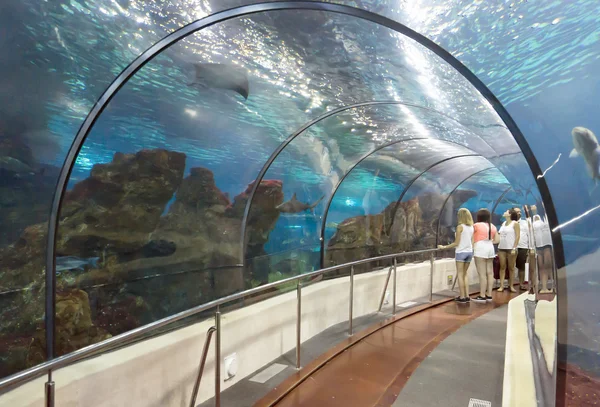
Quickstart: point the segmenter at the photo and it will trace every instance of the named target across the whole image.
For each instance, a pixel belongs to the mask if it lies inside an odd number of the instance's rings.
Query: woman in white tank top
[[[455,241],[448,246],[439,245],[438,249],[447,249],[456,247],[455,254],[456,268],[460,294],[455,300],[462,303],[466,303],[470,301],[468,290],[467,271],[473,256],[473,234],[474,232],[472,216],[469,210],[465,208],[460,208],[457,215],[458,224],[455,235]]]
[[[500,241],[498,248],[498,255],[500,263],[500,286],[498,290],[501,293],[504,289],[504,282],[506,275],[506,270],[508,267],[509,275],[509,282],[508,286],[511,292],[517,292],[513,286],[514,282],[515,266],[517,254],[517,248],[520,238],[520,227],[518,222],[518,215],[512,208],[504,213],[504,216],[506,220],[502,225],[499,231]]]

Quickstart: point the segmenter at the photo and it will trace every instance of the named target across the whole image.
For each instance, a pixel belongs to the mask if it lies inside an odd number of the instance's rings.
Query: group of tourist
[[[508,271],[508,289],[512,292],[516,292],[514,285],[515,270],[518,270],[519,287],[522,291],[529,289],[525,284],[527,268],[531,276],[530,281],[535,281],[536,264],[540,265],[542,288],[540,293],[550,292],[547,287],[548,277],[547,269],[552,266],[551,244],[546,225],[536,213],[536,207],[523,207],[526,215],[523,219],[521,209],[517,207],[512,208],[503,213],[504,221],[499,230],[492,223],[491,214],[488,209],[481,209],[477,212],[475,224],[469,209],[460,208],[457,215],[458,221],[454,242],[447,246],[439,245],[440,249],[456,248],[455,255],[459,293],[455,300],[461,303],[470,303],[467,273],[470,263],[474,259],[480,283],[480,293],[472,301],[481,302],[491,301],[494,282],[494,260],[499,261],[499,276],[500,286],[497,291],[502,292],[505,288],[506,271]],[[539,256],[536,263],[536,248]]]

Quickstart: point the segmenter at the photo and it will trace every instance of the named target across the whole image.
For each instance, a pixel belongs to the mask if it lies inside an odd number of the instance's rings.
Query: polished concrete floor
[[[508,292],[498,293],[494,291],[494,301],[484,304],[472,303],[468,305],[451,302],[413,314],[381,329],[366,337],[331,360],[299,384],[294,383],[290,377],[255,405],[267,405],[283,395],[288,388],[296,386],[278,402],[276,406],[392,406],[407,384],[414,373],[424,378],[432,373],[430,369],[435,367],[428,364],[417,373],[419,367],[442,342],[464,325],[499,307],[505,306],[513,296]],[[496,387],[480,397],[493,398],[497,402],[497,395],[489,392],[501,391],[502,382],[500,379]],[[420,406],[437,405],[447,406],[453,396],[437,394],[444,398],[436,404],[419,404]],[[506,324],[500,321],[498,327],[505,329]],[[411,383],[407,389],[413,391],[414,387]],[[446,366],[446,372],[450,371],[452,367]],[[496,361],[501,364],[503,358]]]
[[[490,401],[492,407],[501,407],[502,398],[505,352],[506,330],[508,307],[502,306],[483,315],[462,327],[442,342],[419,366],[411,376],[394,403],[393,407],[412,407],[439,406],[442,399],[444,407],[467,407],[471,399]]]
[[[295,368],[296,351],[293,349],[271,363],[245,378],[231,387],[223,391],[221,395],[222,406],[248,407],[253,406],[256,402],[275,389],[285,380],[299,373]],[[301,366],[306,366],[312,362],[317,360],[329,350],[348,340],[348,323],[344,322],[333,326],[301,344]],[[374,313],[353,319],[353,330],[357,333],[365,330],[372,326],[382,322],[391,317],[391,306],[385,306],[382,313]],[[284,366],[283,370],[271,377],[263,383],[252,381],[252,377],[275,364]],[[397,312],[398,316],[411,312],[416,307],[428,304],[428,298],[414,299],[412,306],[404,308],[398,307]],[[212,398],[197,406],[201,407],[214,407],[214,399]],[[440,301],[447,297],[441,295],[434,295],[434,301]],[[447,295],[452,293],[443,293]]]

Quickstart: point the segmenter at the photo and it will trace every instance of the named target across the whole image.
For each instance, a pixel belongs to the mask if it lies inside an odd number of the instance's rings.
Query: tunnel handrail
[[[301,280],[322,275],[326,273],[373,262],[394,259],[401,257],[424,254],[433,254],[441,249],[434,248],[407,252],[396,253],[358,260],[317,270],[296,276],[290,277],[223,297],[164,318],[146,325],[139,327],[67,354],[42,363],[34,367],[12,375],[0,380],[0,395],[16,385],[67,366],[91,356],[95,356],[104,351],[108,351],[118,346],[124,345],[142,337],[167,325],[198,314],[213,308],[217,308],[221,305],[294,282],[300,283]],[[217,331],[217,343],[219,334]]]

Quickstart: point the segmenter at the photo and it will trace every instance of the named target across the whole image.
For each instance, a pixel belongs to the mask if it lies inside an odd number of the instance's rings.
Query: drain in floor
[[[481,400],[477,399],[471,398],[469,402],[468,407],[491,407],[492,405],[490,401]]]

